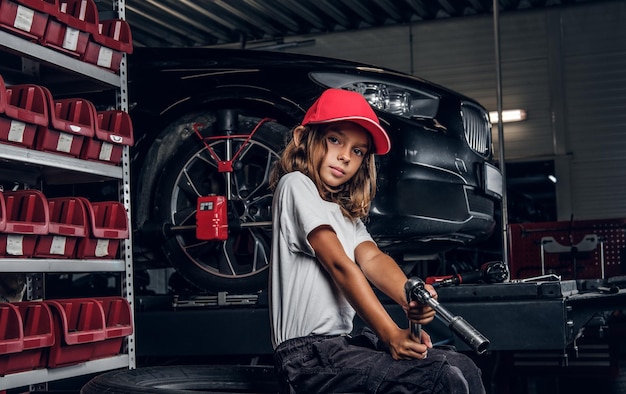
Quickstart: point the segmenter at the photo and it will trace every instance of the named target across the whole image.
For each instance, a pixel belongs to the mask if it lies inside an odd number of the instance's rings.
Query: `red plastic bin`
[[[59,10],[58,19],[63,21],[69,26],[87,32],[92,35],[95,35],[99,33],[99,19],[97,6],[95,0],[59,0]]]
[[[22,5],[49,15],[55,17],[58,11],[58,0],[16,0],[14,1]]]
[[[129,54],[133,52],[132,36],[129,24],[125,20],[119,19],[112,19],[99,22],[99,34],[93,35],[88,44],[82,59],[87,62],[110,70],[116,73],[119,72],[120,64],[124,53]]]
[[[4,195],[2,191],[0,191],[0,232],[4,231],[6,227],[7,216],[6,205]]]
[[[50,300],[44,301],[52,311],[55,341],[54,345],[50,347],[46,364],[50,368],[71,365],[92,360],[94,355],[95,343],[102,341],[106,338],[105,327],[105,318],[103,309],[100,303],[94,299],[88,298],[75,298],[60,300]]]
[[[84,203],[81,199],[73,197],[48,198],[50,218],[48,235],[43,235],[39,236],[34,253],[34,257],[51,258],[71,258],[75,256],[76,247],[80,238],[88,236],[88,218],[87,209]]]
[[[30,148],[34,145],[36,133],[41,129],[45,129],[48,125],[49,121],[49,111],[47,97],[43,87],[35,84],[22,84],[6,87],[6,105],[4,111],[4,115],[0,115],[0,141],[16,145],[24,146]]]
[[[133,333],[132,316],[131,308],[129,303],[125,298],[116,296],[112,297],[99,297],[95,299],[102,305],[105,317],[105,340],[95,344],[94,358],[101,358],[113,356],[122,352],[122,345],[125,338]]]
[[[99,161],[120,164],[122,159],[123,145],[132,146],[134,143],[132,122],[130,116],[127,112],[121,110],[97,111],[97,119],[95,137],[91,139],[86,140],[81,152],[82,159]]]
[[[44,302],[32,301],[28,302],[19,302],[11,304],[18,308],[21,319],[22,341],[23,346],[21,351],[8,354],[4,356],[0,356],[0,375],[4,374],[22,372],[46,367],[47,352],[48,348],[54,344],[55,340],[53,330],[52,314],[48,306]]]
[[[21,120],[25,122],[47,127],[49,120],[49,111],[48,102],[46,94],[47,89],[39,85],[33,84],[19,84],[6,87],[7,101],[6,100],[5,114],[12,118]]]
[[[0,376],[5,375],[10,369],[9,362],[9,358],[12,354],[17,353],[22,351],[24,347],[23,337],[22,322],[21,316],[17,307],[9,303],[0,303]]]
[[[65,53],[72,56],[79,57],[84,54],[91,35],[98,34],[99,23],[97,7],[93,0],[61,0],[59,4],[59,11],[56,18],[50,18],[48,22],[42,44]]]
[[[0,74],[0,115],[4,113],[6,106],[7,98],[6,85],[2,76]]]
[[[16,191],[7,191],[3,192],[6,205],[7,215],[4,232],[0,234],[0,257],[4,256],[17,257],[30,257],[33,255],[38,235],[43,235],[48,234],[49,218],[49,209],[47,200],[43,193],[37,190],[20,190]]]
[[[44,91],[49,104],[50,112],[50,118],[49,127],[38,133],[36,147],[39,150],[52,152],[77,157],[79,156],[85,139],[93,137],[95,134],[96,111],[94,105],[88,100],[81,98],[73,98],[54,100],[48,89],[44,88]]]
[[[47,199],[41,191],[32,189],[27,190],[5,191],[3,192],[6,204],[7,214],[7,218],[5,232],[13,233],[32,234],[47,234],[49,229],[49,211]]]
[[[87,207],[90,225],[90,231],[89,236],[81,239],[77,248],[76,257],[83,259],[111,259],[117,257],[119,250],[120,239],[127,239],[129,235],[128,216],[126,211],[122,203],[115,201],[93,202],[81,197]]]
[[[13,33],[34,41],[41,39],[44,36],[47,23],[50,15],[56,15],[58,8],[56,0],[0,0],[0,27]]]

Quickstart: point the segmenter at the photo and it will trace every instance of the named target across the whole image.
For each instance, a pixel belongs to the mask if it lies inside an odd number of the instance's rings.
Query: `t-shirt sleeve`
[[[356,220],[355,223],[356,230],[355,233],[355,245],[359,245],[363,242],[368,241],[375,242],[366,227],[366,226],[363,221],[360,220]]]
[[[322,200],[317,189],[311,180],[304,174],[296,172],[285,175],[276,191],[278,202],[276,208],[280,209],[279,219],[281,223],[281,235],[287,242],[288,246],[292,252],[301,252],[313,256],[314,252],[307,238],[309,233],[319,226],[326,225],[331,225],[328,214],[328,203]]]

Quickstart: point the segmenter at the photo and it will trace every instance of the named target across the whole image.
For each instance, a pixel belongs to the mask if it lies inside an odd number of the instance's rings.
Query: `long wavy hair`
[[[324,125],[316,125],[298,126],[293,131],[302,128],[298,145],[292,136],[279,159],[275,163],[270,176],[270,187],[274,190],[282,176],[290,172],[299,171],[303,173],[313,180],[322,199],[338,204],[344,216],[354,219],[366,217],[369,212],[370,205],[376,193],[376,170],[371,138],[369,138],[369,149],[363,160],[359,169],[349,181],[337,187],[331,187],[323,182],[320,176],[320,167],[327,152],[325,137],[328,124]]]

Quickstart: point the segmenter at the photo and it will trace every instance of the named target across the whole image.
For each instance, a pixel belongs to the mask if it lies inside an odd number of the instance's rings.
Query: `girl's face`
[[[325,131],[324,138],[327,148],[327,152],[323,159],[319,169],[321,178],[329,187],[337,187],[349,181],[358,171],[365,157],[368,153],[369,141],[369,136],[366,130],[354,123],[350,122],[337,122],[329,126]]]

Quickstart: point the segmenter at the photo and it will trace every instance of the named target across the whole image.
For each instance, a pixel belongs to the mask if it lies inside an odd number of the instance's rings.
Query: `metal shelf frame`
[[[121,166],[89,161],[0,143],[0,161],[6,161],[16,165],[32,165],[40,167],[44,176],[56,178],[59,173],[63,175],[61,182],[72,183],[83,181],[88,182],[106,180],[117,180],[119,197],[125,208],[130,222],[131,213],[130,204],[131,199],[130,182],[130,147],[124,147]],[[64,78],[69,77],[78,81],[99,84],[116,91],[116,108],[128,111],[126,66],[128,61],[123,54],[119,75],[107,70],[37,44],[5,31],[0,30],[0,53],[8,53],[19,56],[49,68]],[[110,260],[88,259],[34,259],[0,258],[0,272],[56,273],[122,272],[122,294],[131,304],[131,318],[134,323],[134,299],[133,282],[132,239],[130,235],[121,245],[121,259]],[[125,353],[102,359],[94,360],[64,367],[40,369],[6,375],[0,378],[0,391],[15,388],[24,387],[121,368],[136,368],[135,345],[135,333],[127,337],[125,345]],[[125,19],[125,0],[114,0],[113,9],[119,18]]]
[[[123,171],[121,167],[103,163],[93,162],[53,153],[44,152],[12,145],[5,144],[0,146],[0,158],[22,163],[25,163],[77,172],[84,174],[88,174],[116,179],[123,179]]]
[[[40,369],[7,375],[0,378],[0,390],[4,390],[12,388],[21,387],[59,380],[65,379],[78,376],[101,372],[114,369],[124,368],[129,366],[129,359],[127,355],[120,355],[112,357],[94,360],[70,366],[51,369]]]
[[[101,260],[93,259],[89,260],[61,259],[30,259],[4,258],[0,260],[0,272],[9,272],[18,273],[26,271],[30,273],[74,273],[97,272],[123,272],[126,268],[124,260]]]

